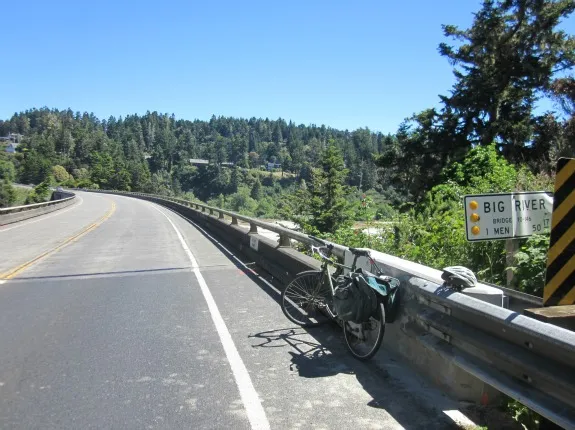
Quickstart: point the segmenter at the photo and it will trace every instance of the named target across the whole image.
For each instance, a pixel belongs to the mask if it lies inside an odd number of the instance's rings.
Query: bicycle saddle
[[[348,248],[351,253],[358,256],[369,256],[369,250],[364,250],[350,247]]]

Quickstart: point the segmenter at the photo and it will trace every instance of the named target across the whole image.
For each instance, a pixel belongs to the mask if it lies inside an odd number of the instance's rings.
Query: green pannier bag
[[[334,309],[338,317],[345,321],[349,321],[357,323],[366,322],[373,315],[377,308],[377,298],[375,293],[364,276],[360,273],[350,273],[338,277],[335,284],[333,301]]]

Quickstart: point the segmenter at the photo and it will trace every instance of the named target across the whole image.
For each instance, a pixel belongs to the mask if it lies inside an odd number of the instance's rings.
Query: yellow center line
[[[27,269],[39,261],[45,258],[67,246],[96,228],[112,216],[116,209],[116,204],[111,200],[112,205],[109,211],[103,216],[95,222],[67,239],[55,247],[35,257],[27,262],[5,272],[0,275],[0,281],[5,281],[13,278]]]

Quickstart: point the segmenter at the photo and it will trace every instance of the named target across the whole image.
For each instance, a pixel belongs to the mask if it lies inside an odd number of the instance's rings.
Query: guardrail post
[[[205,207],[202,206],[201,209],[202,212],[205,212]]]
[[[221,219],[224,219],[224,213],[220,211],[219,212],[219,217],[217,218]]]
[[[250,229],[249,233],[256,233],[256,234],[258,233],[258,229],[256,224],[252,223],[250,223]]]
[[[288,236],[284,234],[280,234],[279,237],[279,246],[282,247],[291,247],[291,242],[289,236]]]
[[[213,209],[210,208],[209,210],[209,214],[212,215],[213,215]]]
[[[232,220],[231,225],[238,225],[238,221],[236,217],[232,216]]]

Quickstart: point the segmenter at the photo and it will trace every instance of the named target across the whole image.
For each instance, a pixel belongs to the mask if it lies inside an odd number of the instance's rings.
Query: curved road
[[[384,356],[385,370],[353,360],[344,349],[339,331],[330,326],[307,331],[293,326],[280,312],[277,290],[253,276],[239,262],[179,215],[149,202],[118,196],[77,192],[78,202],[69,208],[45,216],[0,228],[0,429],[146,429],[163,428],[232,429],[419,429],[448,428],[454,424],[444,411],[455,406],[417,378],[395,358]]]

